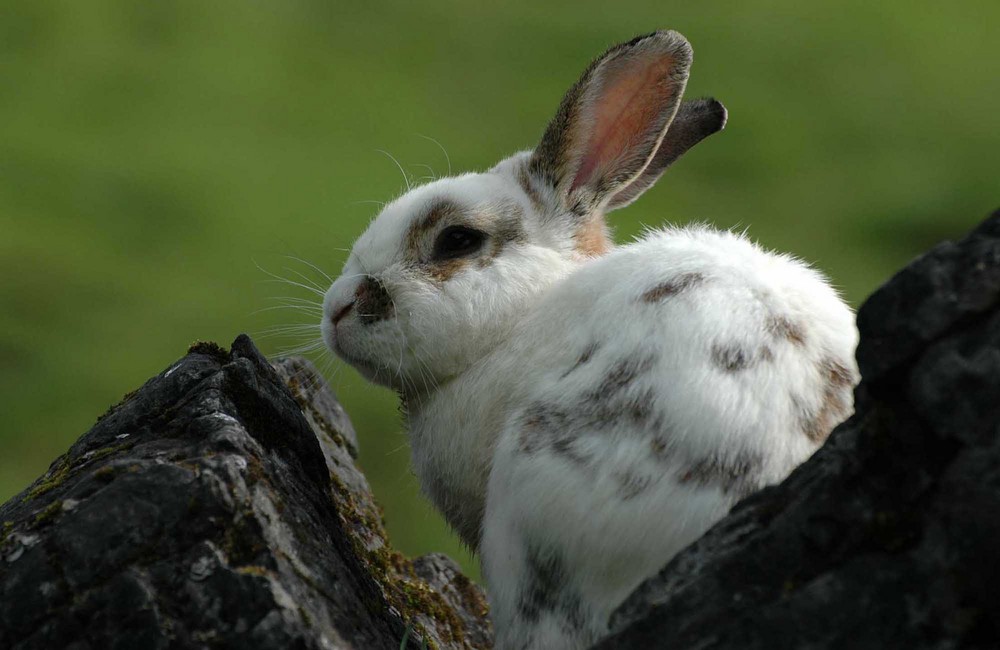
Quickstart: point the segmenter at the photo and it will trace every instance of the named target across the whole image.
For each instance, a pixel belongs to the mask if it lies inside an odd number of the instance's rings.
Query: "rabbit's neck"
[[[490,364],[483,364],[438,387],[434,391],[406,404],[413,466],[423,490],[467,545],[474,549],[478,547],[481,523],[485,505],[486,488],[494,448],[516,387],[508,386],[503,373],[489,372]]]

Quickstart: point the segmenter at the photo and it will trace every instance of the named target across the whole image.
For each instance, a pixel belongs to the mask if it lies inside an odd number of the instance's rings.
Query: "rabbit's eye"
[[[480,250],[487,235],[481,231],[463,226],[449,226],[439,234],[434,245],[433,258],[437,261],[443,261],[468,256]]]

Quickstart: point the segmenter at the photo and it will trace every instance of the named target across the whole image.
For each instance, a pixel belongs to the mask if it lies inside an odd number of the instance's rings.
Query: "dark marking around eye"
[[[681,274],[657,285],[643,293],[640,300],[646,303],[656,303],[677,295],[682,292],[687,290],[704,282],[706,278],[702,273],[693,272]]]
[[[492,264],[506,246],[513,243],[525,242],[526,236],[523,225],[524,210],[518,205],[512,203],[503,205],[503,216],[499,218],[491,229],[490,237],[492,244],[488,255],[479,258],[479,267],[484,268]]]
[[[429,203],[422,216],[416,219],[411,225],[406,236],[405,250],[408,258],[415,261],[421,259],[421,247],[429,233],[434,232],[443,221],[456,219],[460,218],[463,212],[460,206],[453,202],[443,198],[439,198]]]
[[[430,265],[428,269],[428,273],[436,282],[444,282],[450,279],[463,269],[468,265],[468,260],[459,258],[441,263]]]
[[[481,231],[464,225],[453,225],[445,228],[439,233],[435,241],[432,257],[435,262],[445,262],[474,255],[481,250],[486,240],[487,234]]]
[[[462,211],[458,205],[450,201],[443,199],[438,199],[430,204],[423,217],[415,221],[411,227],[409,233],[411,240],[417,240],[426,233],[432,230],[444,219],[459,216]]]

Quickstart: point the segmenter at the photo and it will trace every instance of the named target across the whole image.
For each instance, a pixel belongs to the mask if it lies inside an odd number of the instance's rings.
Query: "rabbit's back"
[[[832,427],[851,412],[851,391],[857,376],[853,356],[856,337],[852,314],[818,273],[792,258],[770,254],[738,235],[701,228],[654,231],[641,240],[588,263],[543,295],[514,337],[507,363],[526,369],[519,378],[519,403],[510,412],[496,449],[487,495],[482,554],[497,617],[518,619],[502,628],[544,635],[547,623],[529,624],[522,619],[551,617],[560,631],[574,617],[597,626],[636,585],[725,514],[736,500],[763,486],[780,480],[820,445]],[[546,571],[561,576],[543,588],[559,591],[527,607]],[[552,642],[565,637],[565,630],[553,633]]]
[[[857,376],[853,355],[857,337],[852,314],[819,273],[791,257],[769,253],[739,235],[699,227],[654,231],[641,240],[590,262],[542,295],[512,341],[516,351],[497,351],[523,371],[519,379],[523,411],[541,416],[544,405],[552,405],[564,437],[571,429],[609,431],[612,441],[639,428],[660,434],[668,448],[682,448],[692,454],[745,452],[766,456],[760,465],[763,478],[775,478],[793,457],[799,460],[825,438],[836,417],[843,417],[850,409],[849,394]],[[512,428],[520,430],[529,446],[542,443],[534,440],[514,421]]]

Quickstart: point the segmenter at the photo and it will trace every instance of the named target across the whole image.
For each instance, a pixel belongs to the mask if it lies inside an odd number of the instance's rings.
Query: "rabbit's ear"
[[[639,178],[653,158],[677,111],[685,87],[692,58],[691,46],[678,32],[664,31],[643,36],[613,47],[592,63],[575,85],[570,88],[532,157],[531,169],[552,184],[568,209],[582,215],[601,209],[630,183]]]
[[[629,204],[655,183],[666,169],[684,153],[705,138],[723,129],[727,119],[727,111],[721,102],[710,98],[682,102],[662,141],[653,158],[639,176],[611,198],[607,206],[609,211]]]

